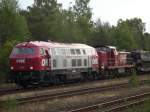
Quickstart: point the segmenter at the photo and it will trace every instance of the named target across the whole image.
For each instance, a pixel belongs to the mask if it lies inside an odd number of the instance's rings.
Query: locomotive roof
[[[101,47],[112,49],[116,49],[116,47],[114,46],[102,45],[100,46],[96,46],[96,48],[103,48]]]
[[[42,46],[43,48],[43,46],[52,47],[66,47],[69,48],[67,47],[75,48],[73,47],[80,48],[94,48],[90,46],[85,44],[75,43],[62,43],[52,42],[38,41],[31,41],[29,42],[24,42],[17,45],[15,46],[18,47],[27,46],[34,47],[38,47]]]

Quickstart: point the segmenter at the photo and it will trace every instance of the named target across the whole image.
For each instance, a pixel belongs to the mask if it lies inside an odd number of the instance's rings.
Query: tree
[[[111,39],[110,41],[111,37],[111,32],[112,28],[109,23],[105,22],[107,23],[103,23],[100,19],[98,19],[95,24],[93,35],[90,41],[91,44],[95,46],[104,45],[108,45],[111,43]]]
[[[16,39],[19,40],[23,40],[29,38],[30,34],[28,30],[28,29],[25,18],[24,17],[19,15],[19,10],[16,0],[1,0],[0,3],[0,33],[1,31],[0,36],[0,38],[2,45],[8,40]]]
[[[12,50],[12,49],[16,43],[19,43],[17,42],[19,41],[15,40],[8,41],[10,40],[6,41],[4,45],[1,47],[0,52],[0,70],[1,68],[0,75],[0,80],[4,78],[7,74],[9,71],[9,57],[10,53]]]
[[[144,33],[144,38],[145,42],[144,47],[145,45],[145,50],[150,50],[150,34],[148,33]]]
[[[75,20],[77,24],[79,30],[78,30],[80,35],[81,36],[77,37],[81,39],[79,40],[85,43],[87,42],[88,38],[90,38],[91,34],[91,30],[93,29],[91,29],[93,25],[93,23],[91,19],[92,15],[91,9],[88,4],[89,4],[90,0],[76,0],[75,3],[74,7],[73,5],[73,10],[75,15],[73,16],[75,16]]]
[[[128,29],[130,32],[131,33],[132,33],[133,38],[136,44],[137,44],[136,48],[139,49],[145,49],[145,43],[144,36],[145,26],[145,22],[144,24],[140,18],[134,18],[129,20],[128,18],[126,21],[121,21],[123,20],[118,21],[118,23],[117,27],[121,28],[119,27],[124,26],[128,27]]]
[[[0,51],[0,72],[4,72],[2,73],[5,74],[8,72],[8,61],[9,55],[12,49],[12,48],[17,42],[25,40],[29,38],[30,36],[30,34],[28,30],[28,26],[27,26],[25,18],[19,14],[19,9],[16,0],[1,0],[0,3],[0,38],[1,42]]]
[[[57,3],[57,0],[34,0],[34,2],[33,6],[28,7],[28,11],[22,11],[21,14],[25,16],[27,19],[30,31],[32,35],[32,38],[36,40],[46,40],[51,39],[49,40],[57,39],[56,35],[59,31],[59,24],[61,20],[60,18],[61,16],[60,9],[61,5]]]
[[[122,23],[121,25],[119,24],[115,29],[115,34],[113,36],[114,45],[121,49],[123,49],[132,50],[137,48],[137,44],[134,39],[134,34],[133,34],[131,29],[130,28],[127,24]]]

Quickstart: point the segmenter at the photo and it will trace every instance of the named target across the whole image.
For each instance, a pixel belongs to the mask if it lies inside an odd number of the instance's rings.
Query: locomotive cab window
[[[13,50],[13,54],[17,55],[20,54],[33,54],[34,52],[34,48],[30,48],[23,47],[19,48],[14,48]]]
[[[40,54],[41,56],[46,55],[44,48],[40,48]]]

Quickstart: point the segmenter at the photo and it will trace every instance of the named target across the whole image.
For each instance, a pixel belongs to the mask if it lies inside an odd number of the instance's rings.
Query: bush
[[[150,112],[150,102],[145,102],[144,104],[136,106],[132,108],[129,108],[128,111],[125,112]]]
[[[134,71],[133,69],[132,74],[129,80],[129,85],[132,87],[137,87],[139,84],[139,79],[135,70]]]
[[[9,112],[16,112],[17,108],[17,101],[14,99],[10,99],[8,100],[4,103],[0,104],[0,108]]]
[[[7,76],[9,71],[9,56],[11,52],[13,47],[18,41],[12,40],[9,41],[8,40],[0,50],[0,71],[1,69],[0,74],[0,80],[2,83],[3,79],[4,81]]]

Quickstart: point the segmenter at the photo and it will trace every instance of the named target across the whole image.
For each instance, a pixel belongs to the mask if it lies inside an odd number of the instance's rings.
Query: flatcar
[[[49,41],[50,42],[38,41],[31,41],[29,42],[24,42],[19,44],[14,47],[9,58],[10,62],[10,79],[18,85],[20,86],[27,87],[28,85],[43,84],[47,84],[63,82],[79,79],[78,80],[93,78],[97,78],[99,76],[98,63],[98,56],[95,48],[92,47],[84,44],[80,44],[74,43],[70,44],[64,43],[57,43]]]
[[[143,73],[150,72],[150,51],[136,50],[137,51],[133,51],[132,50],[131,55],[133,59],[133,61],[135,64],[136,71],[139,73]]]
[[[96,48],[98,55],[99,70],[102,77],[112,76],[113,77],[119,75],[119,76],[121,75],[125,75],[129,73],[129,75],[132,71],[133,73],[134,68],[134,64],[133,64],[131,59],[132,59],[130,55],[131,55],[130,52],[121,51],[117,51],[116,47],[112,46],[98,46],[100,47],[96,47]]]

